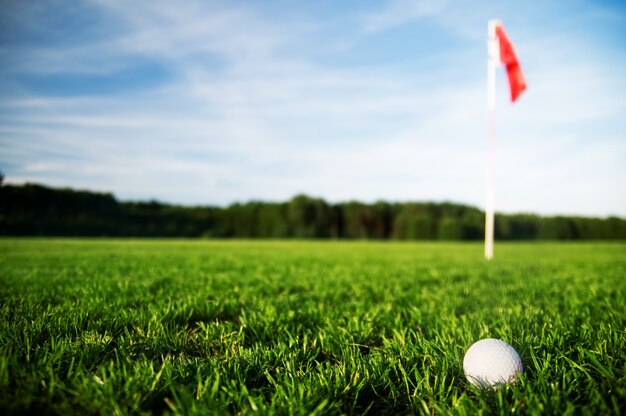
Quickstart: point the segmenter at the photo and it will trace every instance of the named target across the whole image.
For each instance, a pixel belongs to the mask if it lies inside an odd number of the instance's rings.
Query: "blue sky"
[[[626,8],[621,2],[572,0],[543,2],[483,1],[194,1],[57,0],[7,1],[0,16],[0,167],[9,183],[39,182],[50,185],[112,192],[121,199],[151,199],[184,204],[223,204],[252,200],[283,201],[300,192],[334,201],[373,201],[448,200],[484,207],[487,149],[486,73],[486,31],[489,18],[500,18],[515,46],[529,87],[517,102],[511,105],[503,69],[498,72],[497,97],[496,210],[507,212],[535,212],[545,214],[626,215]]]

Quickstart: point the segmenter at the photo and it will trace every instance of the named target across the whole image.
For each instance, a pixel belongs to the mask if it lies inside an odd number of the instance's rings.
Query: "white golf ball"
[[[478,341],[469,348],[464,357],[463,364],[464,373],[469,382],[478,387],[484,388],[493,387],[501,384],[513,382],[517,379],[517,375],[523,372],[523,368],[521,359],[513,347],[501,340],[489,338]]]

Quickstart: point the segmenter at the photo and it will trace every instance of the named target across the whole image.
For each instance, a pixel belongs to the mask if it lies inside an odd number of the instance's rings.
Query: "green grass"
[[[480,244],[420,244],[408,243],[102,240],[0,239],[0,414],[252,414],[494,414],[617,414],[626,412],[626,244],[497,244],[495,261],[484,262]],[[462,370],[463,353],[476,340],[487,337],[501,338],[517,348],[526,369],[518,383],[496,390],[478,391],[465,380]]]

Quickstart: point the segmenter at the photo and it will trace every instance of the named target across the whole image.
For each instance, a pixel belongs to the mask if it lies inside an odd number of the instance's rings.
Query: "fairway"
[[[1,239],[0,248],[0,414],[255,414],[480,414],[620,414],[626,409],[626,243],[497,243],[493,262],[482,259],[482,244],[362,242],[58,239]],[[490,336],[510,343],[521,355],[525,371],[516,384],[496,390],[479,391],[465,380],[462,367],[463,354],[473,342]]]

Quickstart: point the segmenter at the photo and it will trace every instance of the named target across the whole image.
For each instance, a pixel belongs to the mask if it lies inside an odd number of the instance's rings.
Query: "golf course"
[[[361,1],[95,0],[3,1],[0,20],[0,416],[361,416],[449,415],[626,416],[626,2],[553,0],[548,2],[404,0]]]
[[[0,243],[0,413],[5,415],[238,414],[330,415],[351,414],[393,415],[398,414],[623,414],[626,406],[626,243],[575,242],[496,243],[494,260],[485,262],[479,242],[379,242],[369,241],[29,238],[1,238]],[[470,345],[481,338],[498,338],[516,348],[525,369],[515,382],[495,389],[479,389],[468,382],[463,372],[463,357]]]

